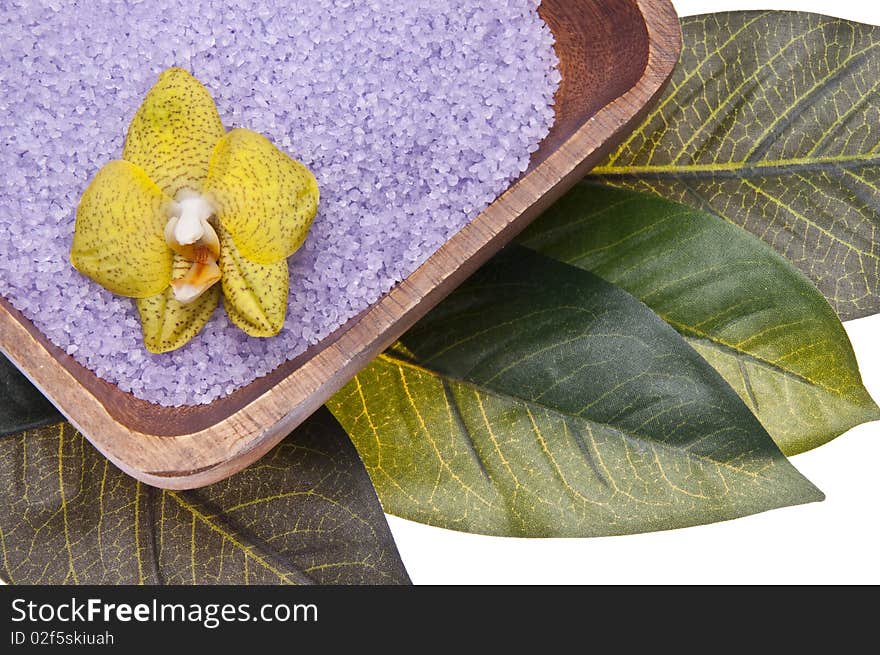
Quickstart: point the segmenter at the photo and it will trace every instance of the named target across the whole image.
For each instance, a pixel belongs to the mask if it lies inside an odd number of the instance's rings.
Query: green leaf
[[[581,183],[527,229],[520,242],[548,256],[591,271],[638,297],[671,325],[729,382],[786,454],[794,454],[822,445],[855,425],[880,418],[880,411],[864,388],[851,344],[835,313],[815,287],[785,259],[749,233],[713,215],[646,194]]]
[[[323,408],[256,464],[226,480],[201,489],[183,492],[165,491],[139,483],[118,470],[67,423],[0,438],[0,545],[2,549],[2,576],[11,583],[150,584],[344,584],[407,583],[408,579],[372,486],[353,447],[330,414]]]
[[[61,416],[53,406],[8,359],[0,355],[0,436],[26,429],[33,428],[62,420]]]
[[[682,19],[683,45],[681,61],[666,92],[640,128],[631,134],[608,160],[593,170],[606,182],[652,192],[712,212],[753,232],[788,258],[814,282],[844,320],[876,313],[880,308],[880,28],[818,15],[772,11],[710,14]]]
[[[594,275],[518,247],[496,257],[369,366],[330,401],[329,406],[356,443],[387,512],[411,519],[458,530],[500,535],[531,536],[596,536],[659,530],[729,519],[782,506],[819,500],[823,495],[791,466],[733,390],[681,337],[639,301]]]

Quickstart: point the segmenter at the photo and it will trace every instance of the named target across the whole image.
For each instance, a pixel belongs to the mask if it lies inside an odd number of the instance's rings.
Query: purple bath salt
[[[57,0],[2,0],[0,10],[0,292],[56,344],[97,375],[144,400],[171,406],[211,402],[266,374],[320,340],[380,298],[496,198],[521,173],[553,122],[553,97],[560,80],[551,32],[537,13],[538,0],[328,0],[297,2],[223,0],[80,2]],[[315,172],[321,191],[320,209],[304,246],[290,259],[290,292],[287,319],[278,337],[252,339],[228,321],[221,306],[197,338],[175,352],[155,356],[145,351],[134,301],[111,294],[73,269],[68,261],[77,204],[85,187],[102,165],[121,156],[126,130],[138,106],[161,72],[175,65],[189,70],[211,91],[226,128],[245,127],[259,132]]]

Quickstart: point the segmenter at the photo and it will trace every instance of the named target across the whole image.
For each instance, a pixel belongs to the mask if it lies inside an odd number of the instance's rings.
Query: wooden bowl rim
[[[681,48],[679,22],[670,0],[617,0],[632,5],[641,13],[647,35],[647,59],[644,70],[626,91],[600,108],[558,147],[516,181],[484,211],[429,258],[421,267],[369,308],[323,342],[324,346],[293,359],[293,370],[283,375],[277,374],[284,364],[268,376],[271,386],[216,423],[195,430],[162,435],[131,428],[117,420],[101,400],[72,373],[80,369],[106,387],[117,388],[94,375],[53,344],[28,320],[0,296],[0,348],[88,439],[119,468],[147,484],[170,489],[187,489],[207,485],[237,472],[267,452],[388,345],[509,240],[598,161],[620,139],[661,92],[673,70]],[[353,334],[375,328],[373,341],[366,344],[351,343]],[[332,374],[323,375],[314,370],[325,359],[335,360]],[[525,189],[535,179],[542,183],[542,193],[532,197]],[[488,216],[510,217],[493,231]],[[453,242],[462,245],[463,253],[451,253]],[[162,459],[172,459],[178,466],[161,465]],[[615,4],[606,0],[593,0],[604,7]],[[443,272],[437,280],[429,279],[438,271]],[[294,388],[305,383],[307,390]],[[132,402],[145,402],[131,396]]]

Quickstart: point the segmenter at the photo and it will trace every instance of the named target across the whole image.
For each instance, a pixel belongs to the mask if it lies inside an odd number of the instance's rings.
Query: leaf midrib
[[[189,502],[176,492],[168,491],[166,494],[195,519],[199,521],[209,529],[241,551],[246,557],[251,559],[276,576],[282,581],[293,584],[310,584],[314,582],[303,573],[296,571],[286,572],[274,565],[261,555],[252,547],[242,542],[238,536],[217,523],[212,515],[202,512],[195,503]],[[298,575],[302,576],[301,579],[291,578]]]
[[[590,424],[608,429],[630,441],[640,444],[647,448],[659,448],[683,455],[687,458],[720,467],[739,475],[744,475],[754,479],[769,479],[761,475],[713,458],[695,453],[685,448],[678,448],[661,441],[650,440],[643,436],[625,431],[617,426],[590,418],[566,413],[555,407],[516,395],[507,393],[502,393],[470,380],[432,370],[408,360],[394,355],[386,351],[378,356],[376,360],[383,360],[395,366],[406,367],[442,381],[451,380],[488,395],[498,397],[507,396],[529,407],[539,408],[547,412],[552,413],[564,419],[574,419],[584,421]],[[468,439],[472,439],[470,431],[466,430]],[[773,442],[767,435],[768,441]]]
[[[752,162],[735,162],[686,164],[682,165],[670,164],[616,166],[612,165],[598,166],[591,170],[591,176],[626,176],[649,175],[653,177],[710,177],[718,174],[731,173],[741,177],[758,177],[805,172],[830,170],[834,168],[856,169],[880,164],[880,153],[872,152],[861,154],[812,158],[808,157]]]
[[[741,359],[745,359],[756,364],[807,385],[816,387],[832,395],[846,400],[845,395],[841,392],[817,381],[812,380],[808,377],[792,370],[787,369],[756,354],[742,350],[731,344],[725,342],[710,334],[702,332],[691,326],[679,323],[666,316],[662,316],[663,320],[674,328],[687,339],[691,339],[702,342]]]
[[[852,408],[864,411],[870,411],[871,416],[880,417],[880,408],[868,397],[870,404],[866,404],[849,395],[782,367],[753,354],[739,350],[732,346],[716,340],[711,337],[694,332],[685,327],[680,330],[671,322],[669,323],[679,331],[686,340],[702,343],[721,352],[731,355],[739,362],[747,361],[765,369],[768,369],[784,377],[814,388],[829,395],[837,401],[848,404]],[[756,405],[753,392],[748,391],[754,405]]]

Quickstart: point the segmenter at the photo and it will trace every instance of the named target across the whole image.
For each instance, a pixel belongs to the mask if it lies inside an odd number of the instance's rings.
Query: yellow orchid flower
[[[177,349],[194,337],[210,318],[219,301],[221,288],[229,318],[250,336],[266,337],[278,334],[285,320],[289,282],[286,259],[301,246],[317,211],[319,193],[315,176],[302,164],[290,158],[260,134],[244,129],[225,130],[209,91],[187,71],[174,67],[162,73],[131,121],[121,159],[103,166],[84,192],[77,210],[71,258],[74,267],[112,292],[136,299],[147,349],[155,354]]]

